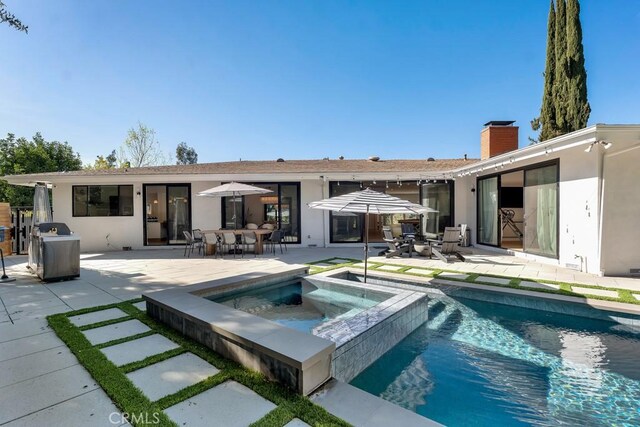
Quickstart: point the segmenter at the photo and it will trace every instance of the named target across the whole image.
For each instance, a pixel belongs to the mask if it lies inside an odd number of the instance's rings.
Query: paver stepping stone
[[[365,267],[365,263],[361,262],[357,263],[351,265],[354,267],[358,267],[363,268]],[[372,265],[370,264],[367,266],[371,267]]]
[[[324,263],[316,263],[309,265],[312,267],[327,267],[334,266],[334,264]]]
[[[130,341],[101,349],[107,358],[117,366],[121,366],[125,364],[142,360],[147,357],[165,352],[180,347],[175,343],[164,336],[157,334],[156,334]]]
[[[484,276],[478,276],[475,280],[475,281],[480,282],[492,283],[496,284],[507,285],[510,283],[510,279]]]
[[[352,263],[352,260],[337,258],[338,259],[331,259],[330,262],[334,264]]]
[[[310,427],[310,425],[297,418],[295,418],[292,420],[283,427]]]
[[[135,303],[132,305],[142,311],[145,311],[146,313],[146,301],[140,301],[142,302]]]
[[[521,280],[520,285],[521,286],[538,289],[549,289],[558,290],[560,289],[560,285],[554,284],[543,283],[528,281],[522,281]]]
[[[600,289],[596,289],[572,286],[572,292],[581,294],[608,297],[618,298],[619,296],[617,291],[604,290]]]
[[[211,426],[214,419],[216,425],[228,427],[244,427],[258,420],[277,406],[246,387],[234,381],[227,381],[219,385],[166,409],[165,413],[180,426]]]
[[[632,293],[632,295],[635,299],[640,300],[640,294],[636,294]]]
[[[85,369],[78,364],[59,370],[2,388],[2,395],[0,415],[0,425],[72,398],[98,388],[98,386]]]
[[[393,271],[397,271],[405,267],[390,265],[382,265],[376,268],[378,270]]]
[[[448,272],[442,272],[436,277],[448,279],[449,278],[462,280],[466,280],[469,276],[467,274]]]
[[[110,325],[88,330],[83,332],[85,336],[91,344],[95,345],[108,342],[110,341],[127,337],[150,331],[150,329],[140,321],[134,319]]]
[[[69,317],[69,321],[78,327],[123,317],[127,316],[127,313],[117,308],[112,308],[110,309],[102,310],[85,314],[73,316]]]
[[[3,427],[19,427],[63,425],[68,426],[95,426],[100,425],[116,427],[126,421],[120,412],[111,401],[104,391],[99,388],[89,392],[84,392],[78,396],[61,402],[28,415],[3,425]]]
[[[219,370],[202,359],[191,353],[186,353],[171,358],[158,363],[153,364],[127,374],[127,376],[150,400],[154,401],[166,396],[177,392],[182,389],[199,382],[218,373]],[[206,410],[212,409],[207,406]]]
[[[424,269],[418,268],[412,268],[405,271],[408,273],[425,275],[429,275],[433,273],[433,270]]]

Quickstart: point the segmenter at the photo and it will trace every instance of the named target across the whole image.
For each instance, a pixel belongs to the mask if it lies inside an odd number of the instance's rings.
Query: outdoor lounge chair
[[[383,229],[384,238],[383,239],[387,244],[389,248],[386,252],[385,255],[386,258],[397,256],[402,256],[403,253],[408,253],[411,257],[412,247],[412,239],[404,239],[394,238],[390,227],[385,226]]]
[[[458,246],[460,242],[461,234],[461,229],[457,227],[446,227],[444,233],[442,240],[429,240],[432,255],[441,260],[448,263],[451,256],[454,256],[461,261],[465,261],[465,259],[458,251]]]

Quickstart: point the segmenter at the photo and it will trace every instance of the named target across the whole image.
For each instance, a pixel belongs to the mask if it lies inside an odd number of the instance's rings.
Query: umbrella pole
[[[367,283],[367,278],[368,256],[368,235],[369,229],[368,231],[369,215],[369,205],[367,205],[367,211],[365,217],[365,235],[364,256],[364,264],[365,262],[364,271],[364,283]]]

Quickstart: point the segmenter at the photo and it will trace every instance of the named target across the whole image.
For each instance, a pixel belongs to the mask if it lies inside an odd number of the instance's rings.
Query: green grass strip
[[[119,367],[124,373],[129,373],[133,371],[138,370],[152,364],[158,363],[173,357],[177,356],[186,352],[185,348],[177,347],[179,348],[172,349],[162,353],[150,356],[140,361],[137,361],[126,364]]]
[[[96,345],[96,348],[100,349],[127,342],[155,334],[153,330],[141,333],[113,340],[103,343]]]
[[[119,323],[130,320],[133,318],[130,316],[125,316],[120,318],[105,320],[106,321],[97,322],[92,324],[84,325],[78,328],[82,331],[93,329],[100,327],[107,326]]]
[[[279,406],[254,424],[260,427],[281,427],[296,417],[314,426],[328,426],[345,427],[349,424],[316,405],[307,398],[266,379],[264,375],[247,369],[232,361],[222,357],[203,345],[189,339],[173,329],[151,318],[127,301],[122,303],[82,310],[82,314],[116,307],[127,313],[128,317],[138,320],[149,327],[151,331],[93,346],[88,341],[80,329],[69,321],[68,316],[78,315],[80,311],[49,316],[48,319],[51,326],[110,397],[121,411],[133,414],[140,419],[154,420],[154,414],[158,414],[160,426],[176,426],[162,410],[188,399],[229,380],[236,381]],[[125,374],[186,352],[191,352],[219,369],[219,373],[173,394],[152,402],[127,378]],[[117,367],[98,349],[150,335],[159,333],[179,345],[179,348],[148,357],[144,360]],[[134,420],[129,420],[135,425],[142,425]]]
[[[178,426],[173,422],[137,388],[133,384],[113,363],[108,360],[100,350],[90,344],[81,331],[68,320],[66,313],[48,316],[48,321],[50,326],[97,382],[120,410],[125,413],[131,414],[140,419],[158,420],[160,426]]]

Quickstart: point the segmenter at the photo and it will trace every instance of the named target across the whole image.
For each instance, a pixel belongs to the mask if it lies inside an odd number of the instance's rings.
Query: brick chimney
[[[481,132],[481,161],[507,152],[513,151],[518,149],[518,127],[513,125],[514,121],[491,121],[484,124],[484,128]]]

